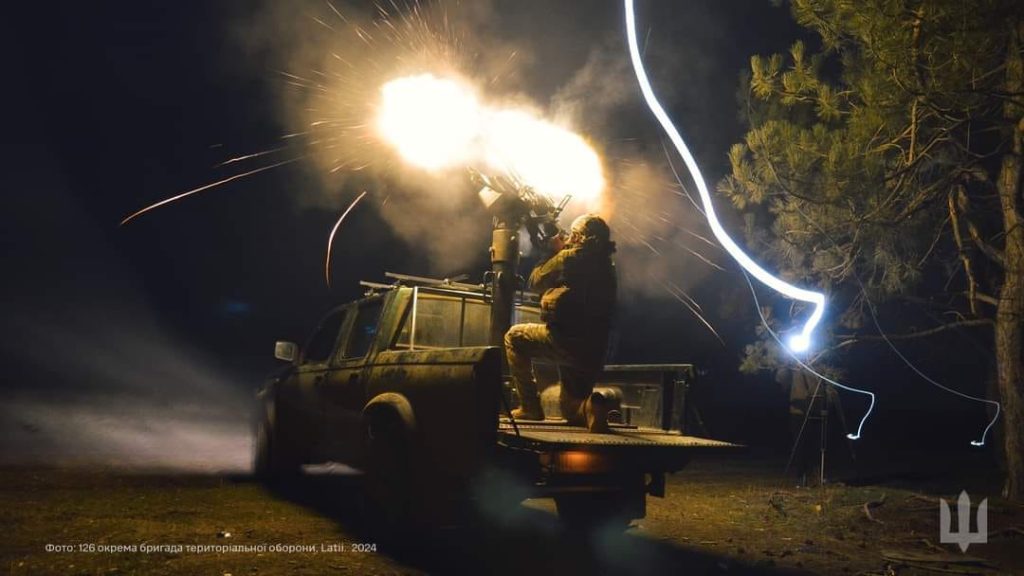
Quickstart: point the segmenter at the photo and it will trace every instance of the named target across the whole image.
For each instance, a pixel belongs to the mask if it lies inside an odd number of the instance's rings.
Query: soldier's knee
[[[504,334],[504,344],[506,348],[514,348],[519,341],[521,341],[521,331],[517,325],[512,327]]]
[[[506,333],[504,339],[504,344],[506,349],[520,353],[525,353],[530,347],[529,345],[532,340],[532,336],[528,326],[522,324],[512,326]]]

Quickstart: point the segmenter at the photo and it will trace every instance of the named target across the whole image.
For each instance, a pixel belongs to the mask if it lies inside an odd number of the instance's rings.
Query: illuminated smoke
[[[217,472],[243,472],[249,470],[252,450],[250,425],[240,409],[249,405],[249,398],[240,395],[235,405],[223,406],[183,400],[166,401],[100,393],[88,398],[65,395],[62,399],[17,398],[0,408],[2,439],[0,443],[0,465],[98,465],[131,468]]]
[[[482,112],[479,102],[469,87],[449,79],[439,79],[430,73],[394,79],[381,87],[381,101],[377,119],[379,137],[392,144],[406,161],[418,167],[431,171],[443,169],[466,163],[472,158],[475,144],[479,136]]]
[[[597,154],[579,135],[536,117],[528,112],[520,110],[501,110],[492,114],[488,120],[485,137],[486,162],[493,168],[514,174],[538,191],[554,198],[571,194],[574,200],[590,205],[599,200],[605,184],[600,161]]]
[[[378,134],[410,164],[433,172],[468,166],[509,174],[543,194],[556,199],[570,194],[575,201],[591,206],[598,202],[606,185],[601,164],[597,153],[582,137],[525,109],[488,106],[481,103],[467,83],[428,74],[399,77],[386,83],[381,87],[381,102],[377,114]]]

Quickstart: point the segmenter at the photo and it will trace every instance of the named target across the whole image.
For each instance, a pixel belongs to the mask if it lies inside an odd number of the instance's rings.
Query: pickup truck
[[[547,418],[544,422],[517,422],[509,417],[517,398],[503,371],[503,349],[489,345],[491,296],[483,285],[403,277],[395,284],[362,283],[369,288],[364,298],[329,311],[301,349],[292,342],[277,342],[274,356],[289,363],[261,387],[255,430],[255,472],[266,480],[282,480],[298,474],[306,463],[340,462],[364,472],[368,497],[385,523],[448,521],[454,510],[493,510],[516,505],[524,498],[553,497],[560,517],[571,525],[613,520],[621,524],[645,515],[645,495],[664,496],[665,474],[681,469],[694,453],[735,448],[733,444],[684,435],[685,394],[696,373],[688,364],[606,366],[596,388],[614,401],[610,433],[598,434],[568,424],[558,416],[558,366],[535,365]],[[512,323],[539,321],[540,310],[535,294],[517,292]]]

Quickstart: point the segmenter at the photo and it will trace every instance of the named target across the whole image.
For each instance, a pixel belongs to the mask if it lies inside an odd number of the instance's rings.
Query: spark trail
[[[333,243],[336,234],[342,223],[355,206],[366,196],[367,192],[363,191],[359,196],[355,198],[347,208],[341,215],[330,232],[328,240],[325,261],[325,278],[327,286],[331,287],[330,265]]]
[[[267,162],[255,168],[239,168],[240,172],[155,202],[131,213],[119,222],[123,226],[147,213],[212,189],[302,160],[331,161],[327,171],[332,174],[344,168],[353,173],[368,167],[386,165],[387,161],[370,121],[376,104],[376,84],[417,62],[445,69],[453,68],[462,57],[461,40],[450,27],[445,10],[435,10],[428,14],[422,9],[419,0],[413,0],[403,12],[394,1],[395,14],[388,13],[381,4],[375,5],[381,17],[373,19],[365,28],[354,19],[346,18],[329,0],[326,4],[337,18],[334,25],[314,15],[309,17],[330,32],[333,38],[357,40],[364,46],[360,49],[352,42],[348,43],[346,53],[354,53],[345,59],[336,51],[327,51],[340,66],[322,71],[319,66],[302,75],[285,71],[277,71],[288,86],[308,94],[305,109],[311,115],[302,127],[283,134],[279,139],[286,144],[232,157],[218,164],[214,168],[239,167],[256,162]],[[336,223],[329,236],[328,261],[332,242],[342,221],[362,196],[361,194]],[[300,156],[278,161],[273,157],[291,152]]]
[[[119,224],[122,226],[143,214],[187,197],[228,183],[232,181],[254,175],[261,172],[269,170],[301,160],[303,156],[282,161],[228,177],[215,182],[204,185],[168,198],[152,204],[133,213],[122,220]]]

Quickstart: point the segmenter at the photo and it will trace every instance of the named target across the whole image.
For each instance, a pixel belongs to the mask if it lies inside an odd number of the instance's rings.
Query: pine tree
[[[832,296],[832,350],[879,337],[869,319],[873,304],[915,300],[942,291],[946,308],[958,319],[897,337],[927,337],[950,329],[991,330],[999,399],[1003,406],[1007,497],[1024,501],[1024,216],[1022,212],[1022,155],[1024,151],[1024,3],[1014,0],[792,0],[792,14],[815,41],[794,43],[788,54],[753,58],[744,85],[744,110],[751,124],[745,139],[730,150],[732,172],[718,186],[739,208],[772,220],[770,230],[749,236],[748,241],[792,280],[825,288]],[[750,349],[752,356],[764,350],[763,344]]]

